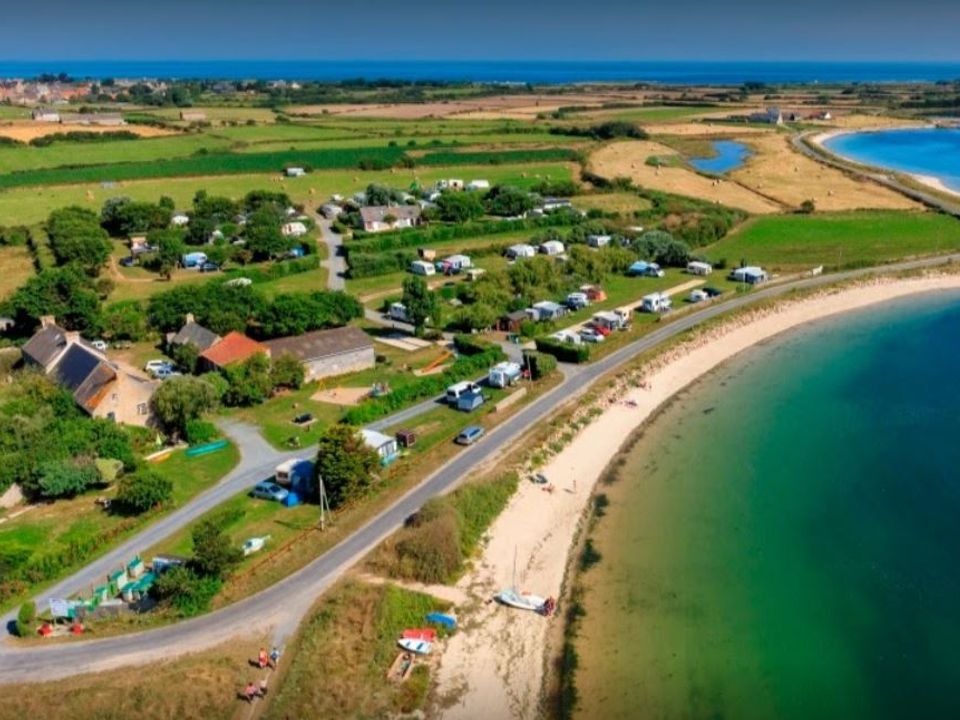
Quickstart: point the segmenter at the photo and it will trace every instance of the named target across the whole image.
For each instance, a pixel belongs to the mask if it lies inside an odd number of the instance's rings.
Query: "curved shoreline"
[[[490,528],[489,541],[474,569],[457,584],[474,601],[476,610],[470,617],[471,631],[455,635],[443,652],[437,677],[438,697],[451,699],[436,713],[438,717],[464,719],[478,717],[529,718],[543,714],[542,701],[554,658],[546,656],[550,623],[536,615],[484,603],[494,592],[510,584],[515,553],[519,589],[545,596],[561,596],[573,544],[587,512],[596,483],[620,455],[625,442],[679,392],[727,360],[761,342],[808,323],[910,295],[960,289],[960,274],[938,274],[905,279],[877,278],[845,288],[824,290],[798,300],[788,300],[740,315],[697,333],[693,338],[664,352],[641,370],[622,372],[599,402],[603,412],[540,468],[556,490],[546,494],[540,486],[524,482],[506,509]],[[567,426],[558,429],[558,438],[571,429]]]
[[[829,140],[846,135],[896,131],[900,130],[937,129],[930,124],[905,124],[897,127],[855,129],[835,129],[806,136],[807,141],[819,151],[836,162],[847,163],[871,172],[892,173],[909,178],[923,186],[954,199],[960,199],[960,191],[952,188],[945,184],[943,180],[938,177],[884,166],[865,163],[834,151],[825,144]]]

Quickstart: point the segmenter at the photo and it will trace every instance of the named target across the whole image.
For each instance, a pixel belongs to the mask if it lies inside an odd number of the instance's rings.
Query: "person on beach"
[[[244,696],[248,703],[252,703],[257,695],[257,688],[255,684],[250,680],[245,687],[244,692]]]

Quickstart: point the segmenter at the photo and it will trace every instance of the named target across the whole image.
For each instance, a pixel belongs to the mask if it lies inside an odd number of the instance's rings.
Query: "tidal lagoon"
[[[586,612],[576,644],[581,663],[575,677],[581,697],[579,717],[680,718],[886,718],[959,716],[960,576],[956,559],[960,553],[960,373],[960,292],[947,292],[901,300],[809,325],[747,351],[693,385],[655,419],[625,455],[612,483],[598,487],[611,501],[592,536],[601,561],[581,575]]]
[[[719,140],[711,143],[714,155],[707,157],[691,157],[688,162],[696,169],[702,172],[718,175],[724,174],[740,167],[751,154],[750,149],[742,143],[728,140]]]
[[[938,179],[951,190],[960,192],[960,129],[938,128],[910,128],[839,134],[825,140],[822,145],[832,152],[861,164],[930,177]]]

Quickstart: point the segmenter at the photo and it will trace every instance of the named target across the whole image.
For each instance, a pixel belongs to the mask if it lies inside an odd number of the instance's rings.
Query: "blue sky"
[[[463,3],[435,0],[368,0],[332,3],[325,0],[126,0],[48,0],[7,3],[0,14],[0,58],[7,60],[81,59],[426,59],[799,60],[960,61],[960,0],[805,0],[801,2],[746,0],[593,0],[548,0],[536,3],[508,0]]]

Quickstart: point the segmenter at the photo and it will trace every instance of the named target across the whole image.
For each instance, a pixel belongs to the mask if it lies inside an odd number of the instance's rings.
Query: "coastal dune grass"
[[[960,220],[946,215],[930,212],[862,211],[807,215],[780,215],[753,219],[717,243],[707,248],[706,255],[713,263],[724,258],[731,267],[742,261],[781,271],[795,271],[823,265],[828,270],[887,263],[906,258],[960,251]]]

